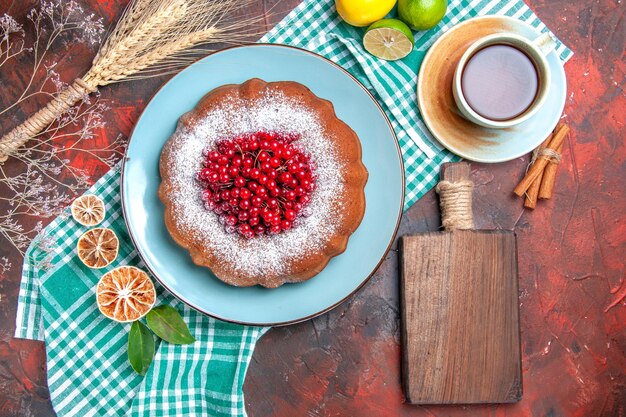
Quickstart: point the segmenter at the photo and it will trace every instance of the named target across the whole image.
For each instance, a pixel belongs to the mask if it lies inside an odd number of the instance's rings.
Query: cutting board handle
[[[446,231],[474,229],[474,225],[472,207],[472,201],[473,183],[470,178],[470,164],[467,162],[459,162],[455,163],[446,163],[442,165],[440,175],[440,181],[437,186],[436,190],[440,197],[440,204],[442,216],[442,224]]]

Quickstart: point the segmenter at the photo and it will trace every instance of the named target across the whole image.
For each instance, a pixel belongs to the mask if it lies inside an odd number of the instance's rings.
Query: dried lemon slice
[[[78,256],[84,264],[91,268],[96,269],[102,268],[110,264],[117,256],[119,248],[119,242],[117,237],[111,229],[105,228],[95,228],[84,233],[78,240],[77,247]]]
[[[119,322],[129,322],[137,320],[147,314],[154,305],[156,300],[156,292],[153,283],[145,272],[133,266],[122,266],[105,273],[98,283],[96,289],[97,304],[100,311],[107,317]]]
[[[72,216],[76,221],[85,226],[94,226],[102,222],[105,216],[105,206],[103,200],[94,195],[84,195],[74,200],[71,206],[71,210]]]

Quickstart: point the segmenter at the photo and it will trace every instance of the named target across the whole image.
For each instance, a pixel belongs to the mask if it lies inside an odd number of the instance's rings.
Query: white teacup
[[[462,56],[455,71],[453,83],[453,93],[455,101],[460,112],[466,119],[483,127],[500,129],[512,127],[529,119],[541,108],[548,94],[550,83],[550,69],[546,56],[555,48],[556,43],[548,33],[542,35],[533,41],[513,33],[498,33],[481,38],[470,46]],[[492,45],[508,45],[525,54],[533,63],[537,76],[537,89],[534,98],[529,106],[521,113],[511,118],[494,120],[480,114],[470,106],[463,92],[463,73],[467,64],[474,56],[478,52]]]

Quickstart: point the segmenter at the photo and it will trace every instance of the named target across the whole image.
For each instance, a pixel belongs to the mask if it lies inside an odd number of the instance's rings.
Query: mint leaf
[[[134,370],[141,375],[145,375],[153,359],[155,347],[154,337],[148,328],[143,323],[136,321],[132,323],[128,339],[128,358],[131,365]]]
[[[191,335],[187,326],[180,315],[177,310],[170,306],[162,305],[152,309],[146,316],[146,320],[149,327],[157,336],[166,341],[173,344],[189,344],[195,342],[196,339]]]

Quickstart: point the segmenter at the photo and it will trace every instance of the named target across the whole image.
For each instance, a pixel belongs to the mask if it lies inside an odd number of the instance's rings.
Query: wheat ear
[[[121,81],[161,75],[173,72],[194,61],[203,50],[191,49],[201,44],[225,42],[237,43],[252,35],[249,30],[259,17],[231,22],[227,19],[249,4],[250,0],[132,0],[94,58],[91,69],[81,78],[77,79],[44,107],[0,139],[0,163],[5,161],[30,139],[34,137],[79,101],[102,86]]]

